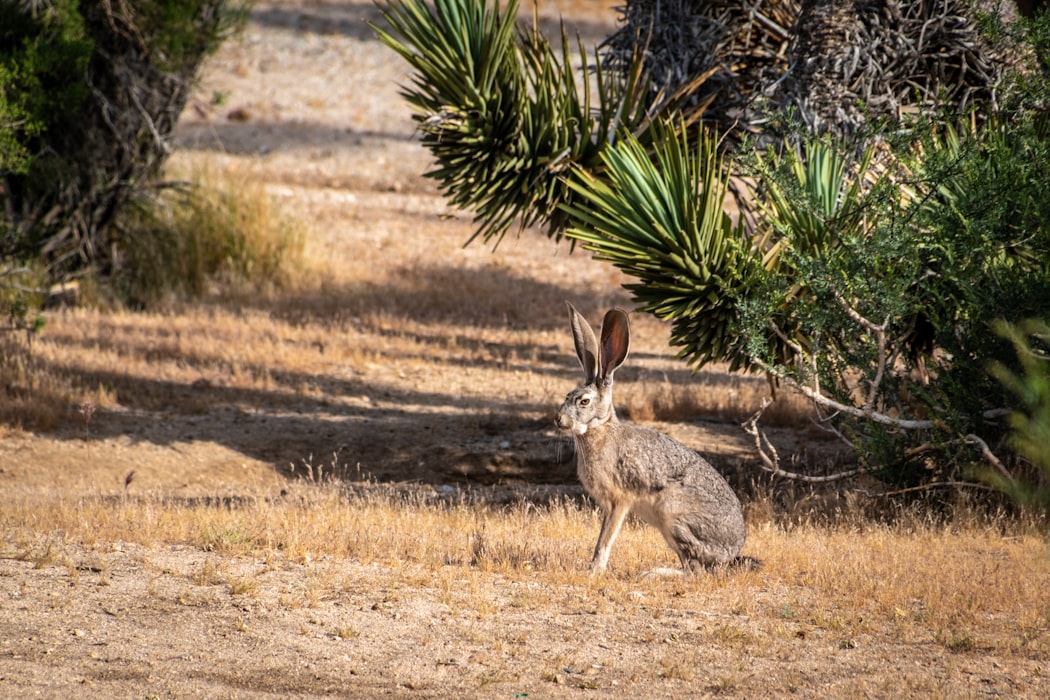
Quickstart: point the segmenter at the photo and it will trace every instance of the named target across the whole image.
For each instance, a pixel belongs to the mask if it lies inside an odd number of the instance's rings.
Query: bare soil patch
[[[579,378],[563,302],[570,299],[595,320],[610,305],[630,306],[618,272],[527,231],[493,249],[463,245],[473,231],[469,216],[451,210],[422,174],[429,165],[397,89],[409,79],[400,60],[376,41],[366,22],[379,20],[371,2],[259,2],[245,34],[214,56],[177,132],[176,167],[217,169],[234,187],[240,177],[262,181],[284,209],[311,224],[307,253],[317,279],[290,291],[181,303],[142,313],[72,309],[53,311],[33,354],[42,367],[79,388],[83,399],[62,409],[46,430],[5,429],[0,436],[0,509],[10,512],[0,546],[0,695],[62,697],[685,696],[1047,696],[1046,600],[1033,595],[1029,613],[988,608],[986,626],[924,626],[920,603],[825,603],[827,553],[818,539],[790,556],[792,535],[767,522],[755,526],[746,552],[767,560],[762,572],[687,580],[638,579],[645,562],[673,566],[673,557],[650,532],[630,527],[624,538],[645,555],[599,581],[583,574],[598,523],[580,498],[570,443],[553,429],[553,409]],[[364,537],[362,532],[319,532],[316,548],[237,542],[229,529],[180,541],[84,534],[74,521],[104,508],[132,532],[157,527],[174,508],[199,508],[204,517],[273,512],[283,517],[300,509],[354,510],[354,497],[321,498],[328,476],[360,491],[390,488],[478,520],[508,512],[530,528],[550,516],[544,503],[563,504],[585,531],[565,531],[565,555],[545,555],[538,545],[504,545],[498,565],[479,564],[480,523],[449,534],[448,556],[418,553],[397,558],[333,553],[330,539]],[[756,476],[751,446],[738,425],[763,396],[762,382],[715,371],[694,375],[672,357],[664,325],[635,314],[633,354],[617,377],[623,413],[653,424],[706,454],[744,490]],[[1031,587],[1050,582],[1043,542],[1020,536],[1003,545],[991,534],[958,554],[982,572],[987,561],[1025,561]],[[560,13],[592,45],[615,30],[614,1],[543,2],[541,18],[552,36]],[[814,433],[795,428],[774,431],[783,452],[828,450]],[[68,527],[47,514],[55,503],[68,505]]]

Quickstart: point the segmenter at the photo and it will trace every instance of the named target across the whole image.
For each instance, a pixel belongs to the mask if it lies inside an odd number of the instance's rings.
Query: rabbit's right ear
[[[620,309],[612,309],[605,315],[601,329],[600,378],[609,379],[613,373],[626,359],[629,349],[629,325],[627,313]]]
[[[587,384],[595,381],[598,375],[598,359],[599,351],[597,341],[592,328],[572,304],[567,302],[570,317],[570,321],[577,355],[585,373]]]

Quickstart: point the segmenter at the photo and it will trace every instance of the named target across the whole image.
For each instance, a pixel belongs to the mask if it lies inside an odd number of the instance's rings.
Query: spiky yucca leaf
[[[817,256],[823,247],[834,244],[837,238],[858,234],[863,226],[865,183],[869,180],[874,149],[869,146],[858,161],[851,159],[843,147],[835,145],[822,138],[805,139],[801,152],[791,145],[786,146],[782,155],[759,156],[759,165],[769,176],[779,163],[791,172],[790,178],[762,177],[763,187],[756,204],[776,241],[767,260],[767,265],[775,266],[777,261],[773,259],[789,242],[796,250]],[[796,188],[796,193],[787,192],[787,185]]]
[[[640,98],[646,91],[638,73],[612,79],[598,67],[596,75],[597,104],[593,104],[588,81],[579,90],[572,68],[571,44],[563,32],[560,58],[538,32],[516,29],[517,0],[508,1],[501,15],[497,5],[475,0],[435,0],[432,11],[423,0],[394,0],[380,9],[391,30],[375,27],[381,40],[407,60],[417,73],[402,94],[415,109],[424,144],[437,161],[427,176],[435,179],[453,206],[474,212],[479,227],[475,236],[498,242],[517,220],[522,227],[545,222],[549,235],[558,237],[568,224],[566,211],[556,206],[574,197],[561,176],[573,163],[589,169],[599,164],[598,155],[621,129],[635,129],[648,118]],[[576,40],[585,75],[590,73],[587,54]]]
[[[421,0],[394,1],[382,11],[392,33],[376,27],[380,39],[398,53],[416,70],[412,86],[401,93],[416,110],[414,118],[419,123],[424,143],[436,157],[436,167],[427,174],[438,181],[453,205],[461,207],[491,196],[486,184],[515,169],[513,163],[521,158],[521,146],[517,141],[520,104],[526,87],[515,53],[515,1],[511,2],[504,15],[480,3],[438,0],[431,9]],[[500,213],[478,214],[486,226],[499,228]]]
[[[575,169],[569,184],[579,197],[578,203],[564,206],[577,222],[566,233],[601,260],[607,261],[639,281],[626,285],[643,309],[672,322],[672,340],[682,358],[697,366],[713,361],[729,360],[735,368],[747,362],[739,342],[737,302],[756,266],[761,266],[761,251],[752,245],[739,218],[735,221],[724,210],[728,178],[713,137],[705,135],[694,148],[686,134],[668,122],[653,124],[651,154],[636,137],[628,136],[604,151],[601,178],[582,169]]]

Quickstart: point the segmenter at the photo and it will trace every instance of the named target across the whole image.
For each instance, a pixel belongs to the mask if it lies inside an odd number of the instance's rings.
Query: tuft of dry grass
[[[187,175],[184,187],[168,189],[126,214],[120,225],[125,240],[118,248],[114,275],[104,280],[82,279],[78,287],[83,303],[100,306],[162,307],[160,322],[164,323],[176,298],[221,294],[225,298],[257,297],[311,280],[311,270],[304,257],[305,242],[309,235],[302,220],[285,214],[262,184],[232,165],[218,173],[205,164]],[[107,331],[128,328],[135,323],[124,311],[99,308],[89,311],[66,309],[45,314],[46,322],[40,338],[0,331],[0,384],[4,391],[0,407],[0,435],[25,429],[54,431],[79,414],[86,434],[90,432],[90,407],[114,408],[118,402],[107,382],[83,382],[79,368],[50,363],[53,339],[67,340],[62,331],[48,339],[50,326],[64,327],[67,319],[73,332],[83,334],[77,314],[116,319]],[[106,355],[99,342],[117,348],[123,341],[119,333],[94,340],[94,345],[79,348],[86,352],[102,350],[100,360],[110,367],[122,365]],[[157,350],[152,348],[150,361],[157,360]]]
[[[120,224],[124,237],[114,275],[105,283],[116,291],[121,300],[135,307],[149,307],[173,296],[216,294],[257,294],[294,285],[307,271],[304,266],[304,246],[309,234],[302,219],[286,215],[267,192],[264,185],[236,165],[219,172],[201,164],[184,176],[175,164],[168,176],[173,180],[183,179],[183,185],[169,188],[129,209]]]

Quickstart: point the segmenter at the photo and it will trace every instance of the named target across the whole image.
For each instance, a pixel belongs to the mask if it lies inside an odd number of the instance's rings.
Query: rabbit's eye
[[[579,405],[584,407],[589,405],[591,401],[592,400],[588,397],[581,397],[578,402]]]

